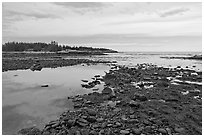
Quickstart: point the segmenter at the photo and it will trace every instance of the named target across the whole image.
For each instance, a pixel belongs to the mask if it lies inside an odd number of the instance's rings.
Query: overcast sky
[[[93,44],[96,47],[104,47],[111,48],[122,51],[124,50],[129,51],[201,51],[202,47],[202,3],[160,3],[156,2],[150,3],[141,3],[137,2],[133,3],[95,3],[91,2],[83,3],[66,2],[56,3],[7,3],[3,2],[3,15],[2,19],[3,23],[3,43],[8,41],[41,42],[50,42],[51,40],[55,40],[62,44],[85,44],[88,46]]]

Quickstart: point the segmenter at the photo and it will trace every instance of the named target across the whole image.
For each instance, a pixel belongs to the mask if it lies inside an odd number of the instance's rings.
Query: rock
[[[99,121],[99,123],[104,121],[104,119],[102,118],[98,118],[96,119],[98,123]]]
[[[114,108],[116,106],[116,102],[115,101],[113,102],[114,101],[110,101],[106,104],[112,108]]]
[[[185,129],[181,127],[176,127],[175,129],[174,127],[175,132],[180,133],[184,133]]]
[[[150,81],[152,79],[150,77],[146,76],[142,78],[144,79],[142,80],[146,81]]]
[[[122,115],[121,119],[123,122],[127,122],[128,120],[125,115]]]
[[[56,121],[56,123],[52,125],[52,128],[58,127],[60,124],[59,120],[57,123]]]
[[[95,117],[91,116],[90,116],[86,118],[87,121],[93,123],[97,121]]]
[[[123,125],[121,123],[117,122],[115,124],[116,127],[121,127]]]
[[[80,103],[76,103],[75,105],[74,103],[74,108],[78,108],[82,107],[82,104]]]
[[[41,71],[42,70],[42,66],[39,64],[33,64],[30,68],[30,70],[35,71]]]
[[[101,76],[99,75],[95,75],[96,76],[93,76],[97,78]]]
[[[95,104],[93,102],[88,100],[89,101],[87,101],[84,103],[88,105]]]
[[[120,130],[120,134],[124,135],[128,135],[130,132],[127,130]]]
[[[80,80],[83,82],[87,83],[89,81],[87,80]]]
[[[78,119],[77,119],[76,123],[80,126],[82,126],[83,127],[88,125],[88,121],[82,118]]]
[[[166,128],[166,130],[169,136],[170,134],[171,136],[171,129],[170,128]]]
[[[132,133],[136,135],[140,135],[141,134],[143,129],[141,128],[133,128],[132,131]]]
[[[147,97],[141,94],[135,93],[134,96],[134,100],[147,101]]]
[[[132,99],[129,103],[129,106],[139,108],[140,104],[141,103],[136,102],[133,100]]]
[[[88,109],[86,110],[89,115],[92,116],[96,116],[97,112],[95,110],[91,109]]]
[[[48,85],[41,85],[41,87],[48,87]]]
[[[108,87],[106,87],[102,90],[102,94],[111,94],[112,93],[112,89]]]
[[[135,119],[130,119],[129,118],[128,123],[139,123],[139,120]]]
[[[74,120],[68,120],[66,123],[67,127],[71,127],[74,126],[76,121]]]
[[[167,131],[165,129],[161,128],[159,128],[158,131],[159,132],[163,134],[167,134]]]
[[[35,127],[31,127],[29,128],[25,128],[18,131],[18,134],[21,135],[41,135],[42,133],[42,131]]]
[[[135,117],[135,115],[130,115],[129,117],[132,119],[136,118]]]
[[[112,127],[114,125],[112,124],[107,124],[107,127]]]

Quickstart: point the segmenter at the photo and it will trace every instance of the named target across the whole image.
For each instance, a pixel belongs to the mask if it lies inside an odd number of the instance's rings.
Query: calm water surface
[[[109,66],[105,65],[97,65],[87,66],[77,65],[75,66],[63,67],[54,69],[48,68],[43,68],[42,71],[21,70],[4,72],[2,74],[2,98],[2,102],[3,106],[2,110],[3,134],[14,134],[21,128],[35,125],[38,127],[42,128],[44,124],[51,120],[55,120],[63,111],[68,109],[72,109],[72,102],[67,100],[68,95],[69,96],[88,93],[93,91],[90,89],[88,90],[81,87],[82,79],[86,79],[91,81],[91,78],[95,76],[96,74],[103,75],[105,74],[104,70],[107,71],[109,70]],[[101,91],[103,87],[103,83],[102,85],[95,86]],[[40,86],[48,83],[49,87],[42,87]]]

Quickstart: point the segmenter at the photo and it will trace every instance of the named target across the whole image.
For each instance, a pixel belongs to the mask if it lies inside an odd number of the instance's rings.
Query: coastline
[[[60,118],[45,125],[44,129],[40,130],[36,127],[19,130],[18,134],[56,134],[60,135],[67,134],[74,135],[78,134],[87,135],[91,134],[96,135],[117,135],[121,134],[125,135],[130,134],[137,134],[135,135],[144,134],[162,134],[166,135],[183,134],[195,134],[197,135],[202,134],[202,86],[195,82],[202,82],[202,72],[196,72],[192,70],[184,70],[180,67],[174,68],[165,68],[147,64],[141,64],[134,68],[123,67],[125,66],[112,65],[112,68],[101,80],[105,82],[104,90],[87,94],[71,97],[67,97],[74,102],[75,110],[73,111],[67,111],[61,114]],[[185,81],[193,81],[196,83],[189,83]]]

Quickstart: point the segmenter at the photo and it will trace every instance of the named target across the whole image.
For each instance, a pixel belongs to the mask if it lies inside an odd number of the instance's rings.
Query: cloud
[[[160,17],[164,17],[173,16],[179,14],[181,14],[190,10],[191,9],[183,8],[178,8],[180,9],[175,9],[167,11],[164,12],[160,14]]]
[[[54,4],[66,7],[68,7],[71,8],[69,7],[76,8],[100,8],[105,6],[106,4],[98,2],[55,2]]]
[[[34,12],[28,12],[14,11],[5,11],[3,16],[6,17],[15,17],[13,18],[17,17],[15,18],[21,18],[22,16],[27,17],[32,17],[37,19],[52,18],[58,18],[60,17],[53,14],[48,13]]]

